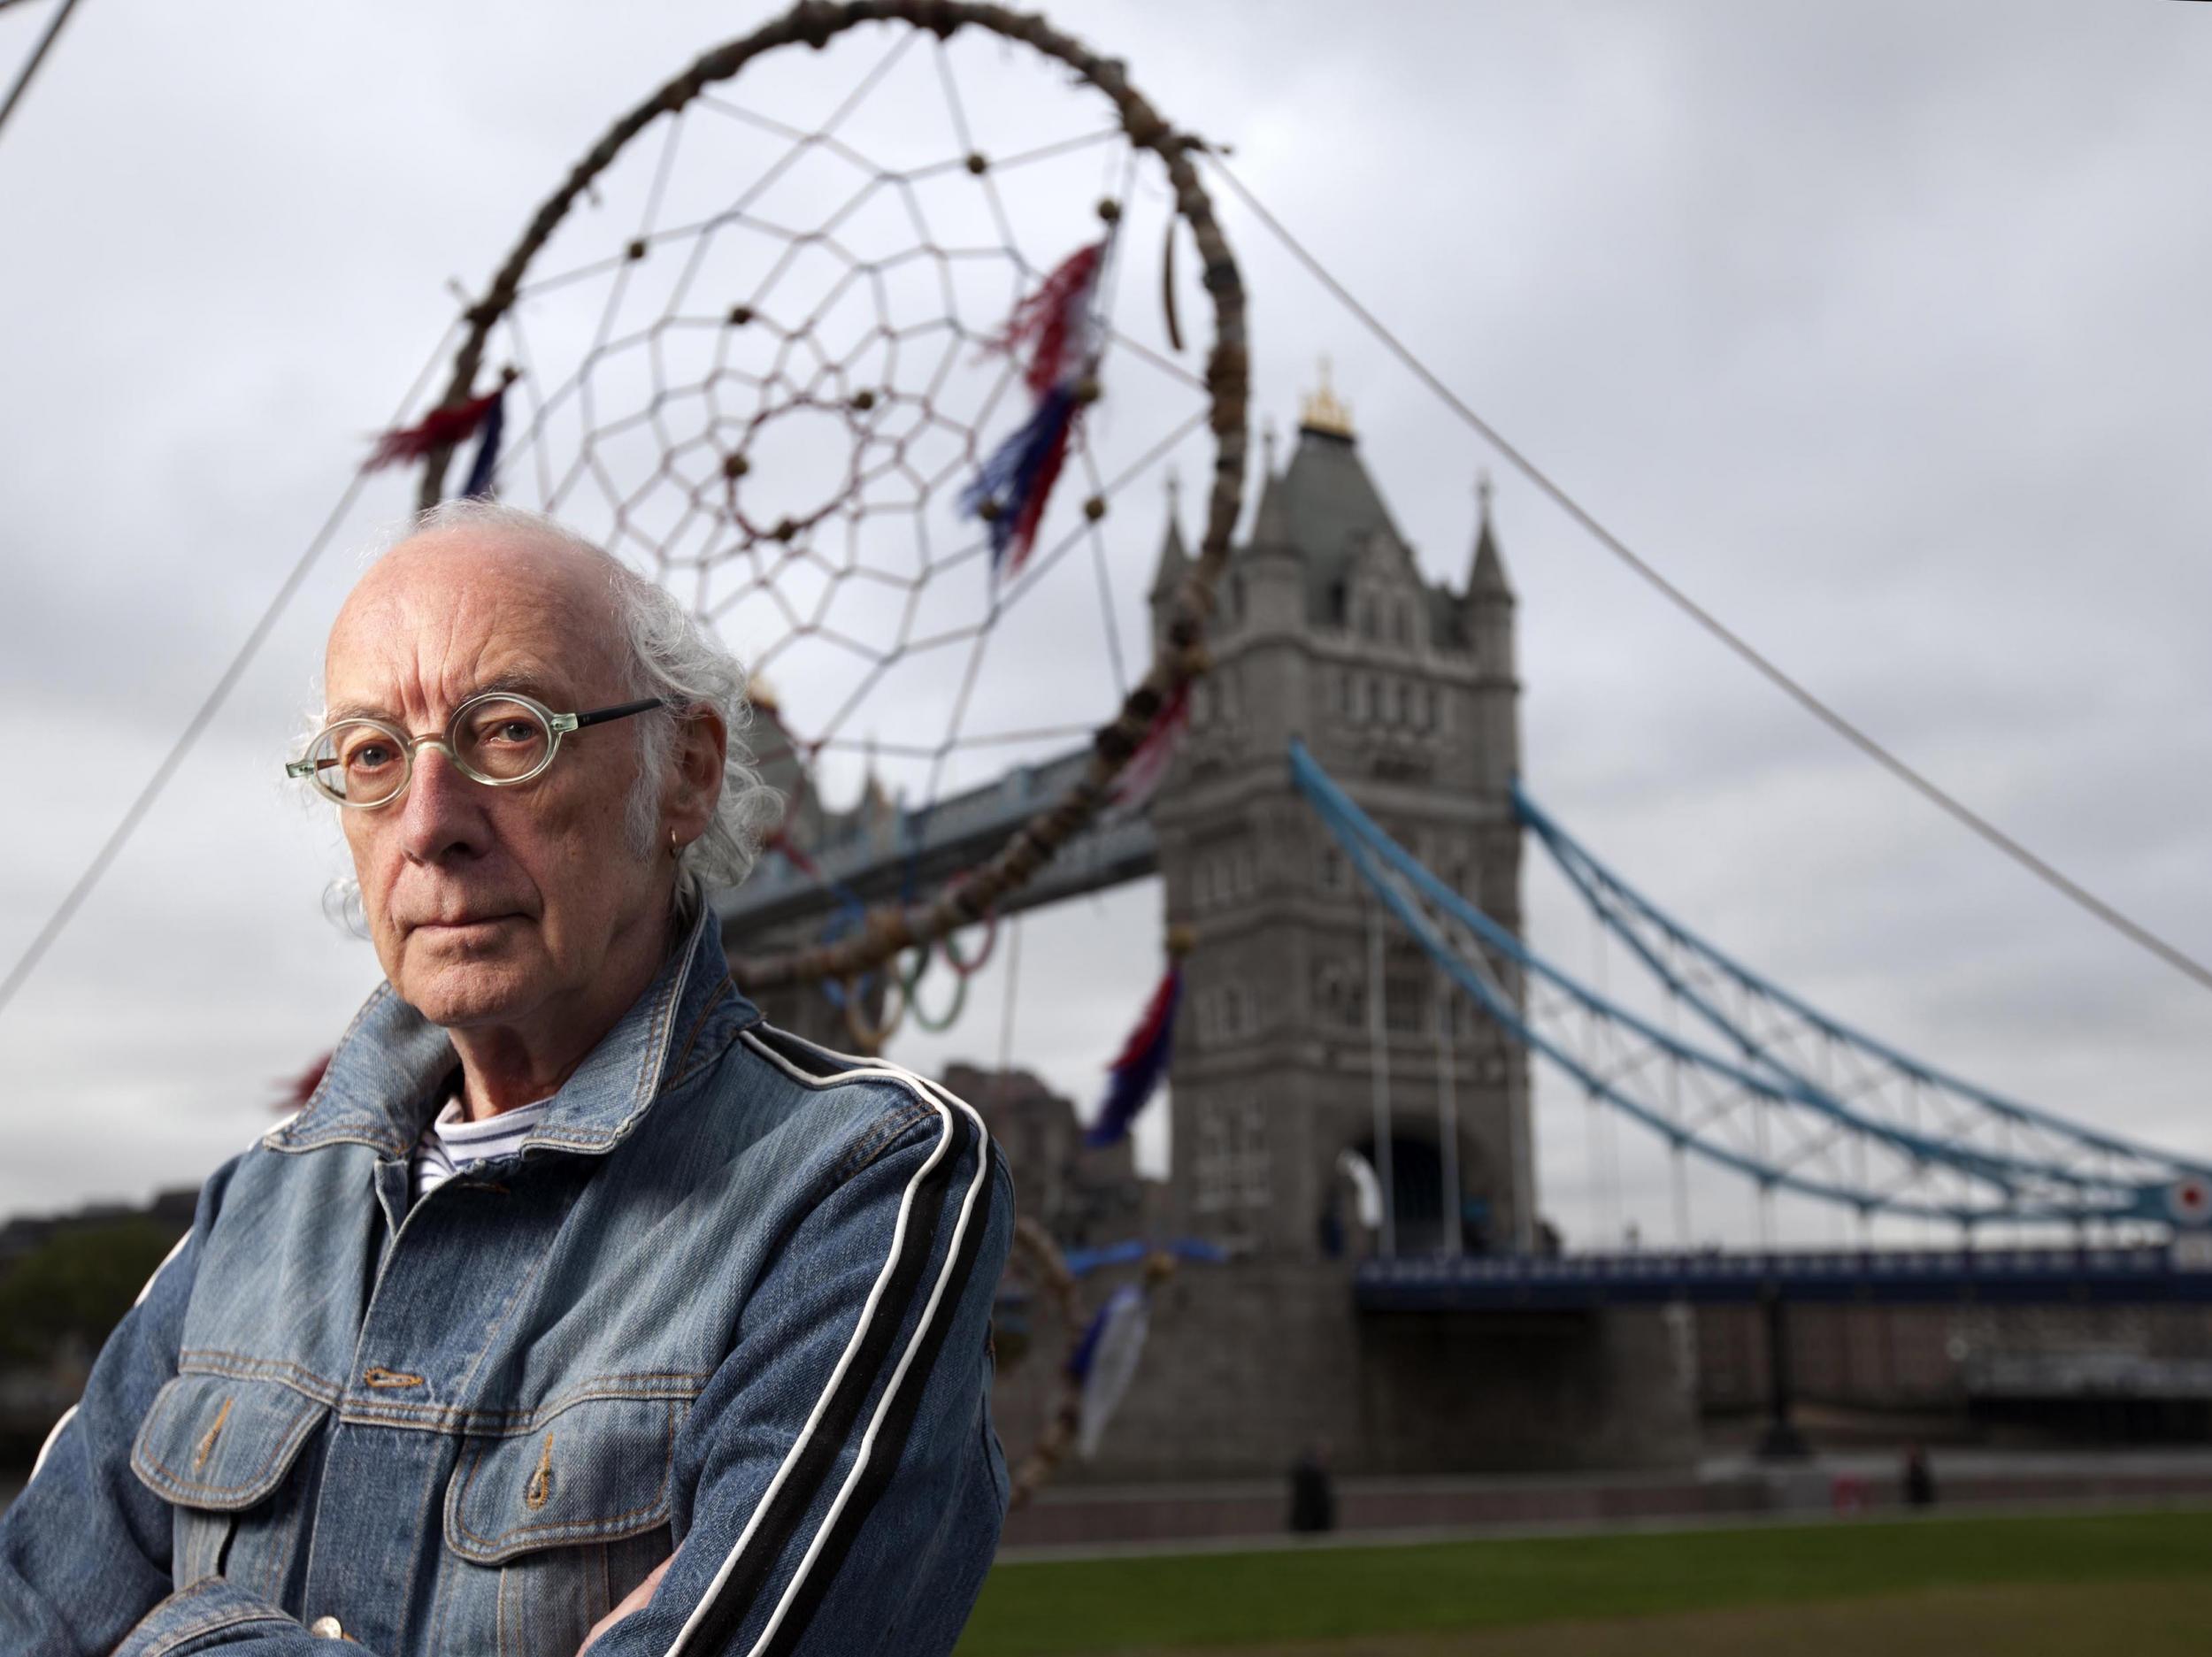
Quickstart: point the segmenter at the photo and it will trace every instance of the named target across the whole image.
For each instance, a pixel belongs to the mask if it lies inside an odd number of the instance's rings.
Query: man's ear
[[[678,842],[687,845],[703,835],[718,805],[723,784],[729,734],[722,716],[709,704],[698,704],[680,714],[674,765],[664,794],[664,815]]]

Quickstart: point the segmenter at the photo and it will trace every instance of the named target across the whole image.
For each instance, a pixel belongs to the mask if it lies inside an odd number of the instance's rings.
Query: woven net
[[[448,402],[503,367],[513,372],[495,485],[501,499],[551,513],[660,580],[712,623],[754,673],[766,714],[752,734],[764,767],[795,796],[842,809],[872,787],[918,814],[959,789],[1096,739],[1109,773],[1182,675],[1233,515],[1243,442],[1240,305],[1233,373],[1184,348],[1178,318],[1217,311],[1225,253],[1207,214],[1193,260],[1182,142],[1121,86],[1117,67],[995,8],[886,4],[800,12],[703,60],[614,129],[547,206],[472,320]],[[1067,255],[1105,242],[1094,304],[1098,400],[1084,409],[1029,557],[1016,572],[995,565],[987,523],[962,512],[960,494],[1032,408],[1019,356],[998,348],[1008,318]],[[1156,641],[1146,595],[1164,522],[1159,485],[1177,466],[1213,479],[1204,538],[1222,544],[1183,598],[1176,642]],[[448,469],[435,456],[424,488],[434,499]],[[889,932],[940,932],[919,912]],[[790,39],[813,46],[750,61]]]

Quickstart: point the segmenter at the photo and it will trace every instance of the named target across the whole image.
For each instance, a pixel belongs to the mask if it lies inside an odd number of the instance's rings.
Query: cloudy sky
[[[1064,5],[1060,21],[1118,52],[1171,117],[1234,149],[1240,176],[1455,387],[1647,556],[1867,729],[2085,883],[2200,958],[2212,954],[2205,827],[2212,814],[2211,318],[2201,158],[2212,150],[2212,16],[2169,3],[1340,4]],[[0,140],[0,773],[10,777],[0,869],[0,963],[27,945],[247,633],[454,314],[450,281],[479,287],[553,180],[615,115],[764,5],[88,1]],[[1463,573],[1478,469],[1496,471],[1499,532],[1520,597],[1527,776],[1540,799],[1663,902],[1819,1004],[1991,1085],[2211,1158],[2212,997],[2080,915],[1870,768],[1677,617],[1484,451],[1232,205],[1223,211],[1251,285],[1260,408],[1286,424],[1326,352],[1374,472],[1432,575]],[[334,605],[409,491],[388,478],[367,490],[173,786],[0,1024],[0,1215],[191,1183],[258,1132],[280,1081],[326,1047],[378,975],[369,951],[324,920],[318,894],[339,864],[334,828],[279,786]],[[1011,1052],[1086,1096],[1157,970],[1157,891],[1147,886],[1033,917],[1024,929]],[[1624,1136],[1619,1201],[1594,1191],[1574,1101],[1549,1085],[1540,1099],[1544,1205],[1578,1239],[1627,1216],[1669,1231],[1663,1162]],[[1000,151],[1060,117],[1033,73],[995,89],[983,53],[972,96]],[[998,1055],[1006,985],[994,970],[953,1035],[896,1049],[910,1062]],[[1571,967],[1592,964],[1590,923],[1532,872],[1535,940]],[[1149,574],[1160,497],[1135,489],[1111,548],[1121,576]],[[12,73],[50,12],[35,0],[0,12],[0,73]],[[1699,1193],[1701,1232],[1744,1235],[1751,1204],[1721,1186]],[[756,89],[795,115],[812,85],[798,72]],[[894,142],[910,113],[895,88],[869,119]],[[1155,404],[1133,393],[1119,438],[1143,437]],[[999,700],[1041,667],[1033,632]],[[1052,247],[1045,202],[1024,231]],[[1095,171],[1055,188],[1087,202]]]

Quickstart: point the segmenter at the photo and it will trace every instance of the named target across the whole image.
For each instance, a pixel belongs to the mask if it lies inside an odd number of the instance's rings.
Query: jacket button
[[[334,1616],[326,1615],[317,1619],[309,1625],[308,1632],[315,1638],[334,1640],[342,1640],[346,1638],[342,1624]]]

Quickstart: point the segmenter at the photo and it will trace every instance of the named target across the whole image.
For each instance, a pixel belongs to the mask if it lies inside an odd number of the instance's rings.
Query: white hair
[[[480,531],[563,546],[603,563],[627,649],[630,688],[636,697],[664,697],[672,706],[635,717],[641,772],[627,804],[627,829],[639,855],[653,855],[658,848],[660,796],[676,762],[680,720],[687,711],[710,708],[718,714],[729,735],[720,795],[704,833],[681,850],[678,862],[678,897],[687,908],[713,888],[735,886],[747,878],[763,840],[781,819],[781,795],[763,779],[742,736],[751,719],[745,670],[708,626],[662,587],[549,517],[484,499],[463,499],[442,503],[420,514],[401,539],[429,532]]]

